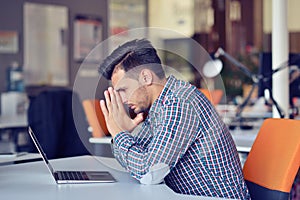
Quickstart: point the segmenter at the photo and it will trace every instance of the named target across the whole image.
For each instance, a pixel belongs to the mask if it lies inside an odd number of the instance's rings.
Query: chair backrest
[[[251,149],[243,168],[244,177],[246,181],[252,199],[263,199],[265,200],[288,199],[292,185],[300,165],[300,120],[284,119],[277,119],[274,118],[270,119],[266,119],[263,123]]]
[[[35,97],[31,99],[28,111],[28,124],[31,126],[49,159],[85,155],[91,154],[92,147],[88,140],[91,137],[88,131],[88,124],[84,116],[84,112],[78,95],[69,89],[60,88],[60,89],[42,91]],[[36,153],[36,148],[31,141],[31,151]]]
[[[219,104],[221,100],[223,95],[223,91],[220,89],[213,90],[211,91],[207,89],[201,88],[198,89],[208,98],[206,99],[209,99],[212,104],[215,105]]]
[[[86,99],[82,102],[84,110],[89,124],[92,129],[92,136],[95,137],[101,137],[108,136],[109,134],[105,121],[104,116],[100,107],[100,103],[99,100],[95,99]]]

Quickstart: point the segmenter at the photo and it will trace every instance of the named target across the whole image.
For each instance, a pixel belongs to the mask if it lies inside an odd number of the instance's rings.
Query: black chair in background
[[[85,155],[89,155],[91,151],[91,147],[88,140],[91,135],[88,131],[88,125],[81,102],[77,94],[67,89],[57,89],[53,90],[41,91],[37,96],[31,99],[28,111],[28,123],[36,135],[36,136],[49,159],[61,158],[66,157]],[[31,152],[38,152],[31,141],[30,149]],[[73,101],[73,107],[72,104],[72,99]]]

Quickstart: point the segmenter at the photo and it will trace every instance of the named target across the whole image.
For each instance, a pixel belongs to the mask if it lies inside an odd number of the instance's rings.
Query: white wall
[[[299,10],[300,6],[300,1],[298,0],[282,0],[288,2],[288,28],[289,32],[299,32],[300,30],[300,22],[299,24],[300,14]],[[264,33],[271,33],[272,29],[272,0],[263,0],[263,29]]]
[[[194,33],[194,0],[149,0],[149,27],[159,27],[173,30],[178,32],[189,37]]]

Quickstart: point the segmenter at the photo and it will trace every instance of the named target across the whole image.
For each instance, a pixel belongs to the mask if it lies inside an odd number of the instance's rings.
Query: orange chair
[[[288,199],[292,186],[294,180],[300,165],[300,120],[282,119],[266,119],[263,123],[244,165],[243,172],[252,200],[275,200]]]
[[[202,88],[199,88],[199,89],[210,101],[213,105],[215,105],[219,104],[221,100],[223,95],[223,91],[220,89],[210,91],[210,90]]]
[[[108,136],[110,135],[107,128],[105,121],[104,116],[100,107],[100,103],[99,100],[95,99],[87,99],[82,102],[87,119],[87,120],[89,124],[92,129],[92,136],[95,137],[101,137]]]

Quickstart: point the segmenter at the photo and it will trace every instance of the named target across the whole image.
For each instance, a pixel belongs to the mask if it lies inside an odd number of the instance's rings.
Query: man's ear
[[[143,69],[140,74],[139,78],[139,82],[143,85],[151,85],[153,81],[153,75],[150,70],[147,69]]]

